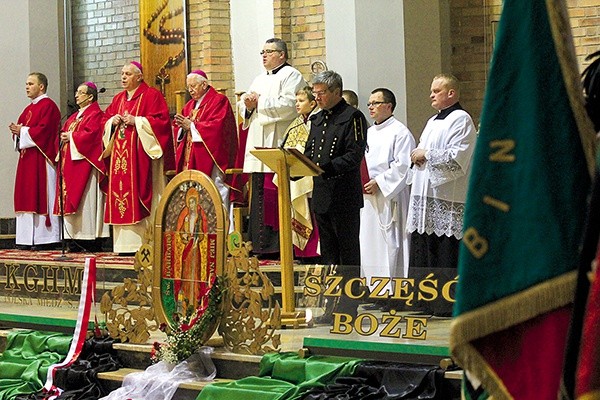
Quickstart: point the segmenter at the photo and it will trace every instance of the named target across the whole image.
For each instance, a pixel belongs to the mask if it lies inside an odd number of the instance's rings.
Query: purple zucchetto
[[[90,88],[95,89],[93,90],[98,90],[97,87],[93,82],[89,81],[87,82],[85,82],[84,85],[88,86]]]
[[[141,72],[143,73],[143,69],[141,63],[140,63],[136,61],[132,61],[129,63],[137,67],[140,71]]]
[[[195,70],[190,73],[191,74],[196,74],[201,76],[205,78],[206,80],[207,78],[207,76],[205,72],[201,70]]]

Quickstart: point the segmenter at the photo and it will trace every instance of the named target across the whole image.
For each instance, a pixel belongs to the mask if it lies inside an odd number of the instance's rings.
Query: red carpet
[[[0,250],[0,263],[8,261],[38,261],[42,262],[61,261],[56,259],[62,256],[62,251],[58,250],[40,250],[34,251],[24,250],[8,249],[6,250]],[[86,257],[96,257],[97,265],[106,264],[132,265],[134,264],[134,256],[119,256],[113,253],[108,252],[92,253],[67,253],[64,254],[71,259],[63,261],[73,263],[84,263]]]

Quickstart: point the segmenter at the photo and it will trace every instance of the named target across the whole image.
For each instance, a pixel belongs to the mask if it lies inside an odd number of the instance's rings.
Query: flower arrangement
[[[216,327],[216,323],[222,315],[222,311],[221,302],[225,286],[225,277],[212,277],[212,286],[204,285],[200,293],[200,298],[204,298],[208,292],[208,301],[195,309],[191,306],[184,310],[183,316],[180,312],[173,314],[174,327],[170,328],[164,323],[161,324],[159,329],[168,335],[164,343],[154,342],[151,354],[151,361],[155,363],[162,361],[172,364],[177,364],[185,360],[197,351],[210,337]]]

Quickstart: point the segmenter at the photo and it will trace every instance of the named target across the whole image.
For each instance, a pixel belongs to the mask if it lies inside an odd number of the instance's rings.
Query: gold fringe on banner
[[[567,306],[572,303],[574,294],[577,276],[577,271],[572,271],[554,278],[543,282],[528,289],[460,315],[453,320],[451,326],[450,347],[454,356],[459,353],[460,364],[466,371],[482,371],[477,375],[482,378],[482,383],[488,393],[496,399],[511,399],[512,397],[498,376],[471,343],[475,340],[520,324],[556,309]]]
[[[577,124],[580,137],[587,163],[590,176],[593,181],[595,168],[595,141],[596,134],[594,130],[593,125],[585,109],[581,76],[576,59],[575,52],[574,43],[566,5],[564,0],[546,0],[546,4],[555,47],[572,110]]]

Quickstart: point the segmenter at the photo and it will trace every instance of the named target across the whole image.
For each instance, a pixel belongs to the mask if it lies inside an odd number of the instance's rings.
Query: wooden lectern
[[[277,174],[278,178],[279,235],[280,243],[280,254],[282,289],[282,303],[283,310],[281,318],[282,325],[297,328],[305,324],[305,312],[296,312],[295,305],[292,234],[291,219],[290,177],[316,176],[324,171],[296,148],[258,148],[250,151],[257,158]]]

